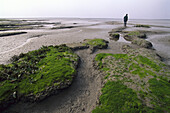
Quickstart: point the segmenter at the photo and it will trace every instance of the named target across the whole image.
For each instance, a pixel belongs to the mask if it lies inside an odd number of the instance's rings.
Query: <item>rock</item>
[[[73,43],[65,44],[72,49],[74,51],[82,49],[88,49],[89,48],[88,52],[89,51],[88,53],[92,54],[90,53],[92,53],[97,49],[105,49],[109,46],[108,45],[109,42],[103,39],[84,39],[83,42],[77,43]]]
[[[136,39],[133,39],[131,43],[134,44],[135,44],[142,47],[150,49],[150,47],[151,49],[153,45],[152,44],[152,43],[146,40],[138,38],[134,38]]]
[[[133,27],[139,27],[150,28],[150,25],[144,25],[138,24]]]
[[[83,43],[68,43],[70,44],[65,44],[73,50],[76,51],[77,50],[90,48],[88,46]]]
[[[110,40],[115,40],[115,41],[119,40],[120,35],[117,33],[110,33],[109,36],[110,36]]]
[[[147,37],[147,35],[145,34],[141,34],[137,37],[144,39],[148,38]]]
[[[133,37],[128,35],[124,35],[124,39],[127,41],[131,41],[135,38]]]
[[[103,39],[85,39],[83,43],[89,47],[92,51],[93,52],[97,49],[105,49],[109,46],[108,45],[109,42]]]
[[[118,27],[120,28],[112,29],[113,30],[109,32],[109,34],[112,33],[118,33],[122,32],[125,28],[126,27]]]

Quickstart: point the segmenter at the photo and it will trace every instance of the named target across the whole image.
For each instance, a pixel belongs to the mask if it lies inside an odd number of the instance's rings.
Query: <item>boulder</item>
[[[152,44],[152,43],[146,40],[138,38],[134,38],[131,43],[134,44],[135,44],[142,47],[150,49],[150,47],[151,49],[153,45]]]
[[[135,38],[132,36],[128,35],[124,35],[124,39],[127,41],[131,41]]]
[[[115,40],[115,41],[119,40],[120,35],[117,33],[110,33],[109,36],[110,36],[110,40]]]

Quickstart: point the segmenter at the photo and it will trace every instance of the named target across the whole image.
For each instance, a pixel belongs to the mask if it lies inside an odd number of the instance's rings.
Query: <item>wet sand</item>
[[[8,63],[8,61],[12,56],[17,55],[21,53],[26,53],[26,52],[38,49],[43,45],[45,46],[52,45],[57,45],[65,43],[81,42],[82,41],[85,39],[102,38],[108,40],[108,32],[112,29],[112,25],[108,25],[104,23],[106,22],[100,22],[93,21],[77,20],[77,24],[74,26],[79,26],[81,25],[83,27],[77,27],[69,29],[55,29],[53,30],[49,28],[49,26],[42,29],[28,30],[21,30],[29,33],[25,34],[17,35],[5,37],[1,37],[0,40],[1,45],[0,46],[0,64],[4,64]],[[75,24],[71,22],[75,22],[72,20],[70,21],[66,21],[61,24],[68,24],[66,25]],[[102,26],[101,28],[99,27]],[[104,29],[103,27],[104,25]]]
[[[162,35],[154,35],[150,36],[148,40],[152,42],[153,44],[154,49],[156,49],[157,53],[161,56],[163,57],[163,61],[167,64],[170,65],[170,50],[169,52],[170,48],[170,34],[166,34]]]
[[[26,53],[26,52],[38,49],[43,45],[47,46],[50,45],[57,45],[65,43],[81,42],[85,39],[101,38],[109,41],[109,37],[108,32],[112,29],[117,28],[122,26],[121,21],[113,21],[105,19],[70,19],[64,18],[56,19],[52,19],[48,18],[50,19],[32,19],[29,21],[37,22],[41,21],[45,22],[54,23],[61,23],[59,24],[48,24],[38,29],[26,30],[12,30],[13,31],[24,31],[28,33],[26,34],[16,35],[12,36],[2,37],[0,39],[0,64],[6,64],[12,56],[17,55],[21,53]],[[160,42],[155,40],[164,38],[164,33],[165,35],[165,39],[167,35],[168,36],[166,32],[168,32],[170,28],[159,27],[161,23],[155,22],[156,24],[154,25],[154,22],[149,24],[152,25],[156,26],[158,27],[144,28],[137,28],[132,26],[137,23],[133,23],[135,22],[139,23],[139,21],[133,21],[135,20],[129,22],[128,28],[124,31],[143,30],[148,30],[158,32],[158,34],[151,34],[151,36],[148,36],[148,40],[150,40],[153,44],[155,48],[155,49],[159,51],[158,53],[162,55],[164,58],[164,56],[170,58],[169,52],[167,50],[167,42],[169,45],[169,42],[163,41],[159,41],[162,43],[158,43],[156,42]],[[75,26],[75,28],[55,29],[50,29],[57,26]],[[122,38],[117,42],[124,42]],[[165,47],[165,49],[162,48],[162,46],[160,50],[160,45]],[[10,31],[0,31],[1,32],[11,32],[11,30]],[[143,23],[148,23],[148,20],[147,22],[143,21]],[[164,22],[165,27],[168,27],[167,26]],[[166,55],[162,53],[164,53],[169,53]],[[160,38],[160,34],[162,35]]]

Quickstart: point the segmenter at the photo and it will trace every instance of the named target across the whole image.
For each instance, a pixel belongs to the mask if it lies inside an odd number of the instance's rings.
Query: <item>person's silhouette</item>
[[[125,28],[128,20],[128,15],[127,13],[124,17],[124,26]]]

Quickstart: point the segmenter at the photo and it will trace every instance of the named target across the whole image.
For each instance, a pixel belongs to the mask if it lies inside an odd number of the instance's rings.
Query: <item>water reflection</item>
[[[120,37],[114,38],[110,38],[110,40],[113,40],[117,42],[118,42],[131,43],[130,41],[125,40],[123,36],[120,34],[119,33]]]

